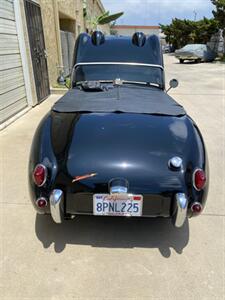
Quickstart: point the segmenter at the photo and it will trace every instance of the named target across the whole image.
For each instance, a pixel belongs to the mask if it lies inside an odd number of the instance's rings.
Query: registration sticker
[[[142,216],[143,196],[141,195],[137,195],[121,193],[122,194],[95,194],[93,197],[93,214],[96,215],[100,215],[121,216]]]

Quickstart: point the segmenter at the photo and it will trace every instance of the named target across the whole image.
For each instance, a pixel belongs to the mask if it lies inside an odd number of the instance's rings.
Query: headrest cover
[[[105,38],[103,33],[100,31],[94,31],[91,38],[92,38],[92,43],[96,46],[98,46],[104,43],[105,42]]]
[[[140,47],[144,46],[144,45],[146,41],[146,37],[144,33],[140,32],[136,32],[135,34],[134,32],[132,39],[132,43],[137,46]]]

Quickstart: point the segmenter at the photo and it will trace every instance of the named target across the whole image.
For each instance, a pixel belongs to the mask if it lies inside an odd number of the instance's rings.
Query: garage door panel
[[[11,1],[1,0],[0,3],[0,18],[9,19],[14,20],[15,19],[13,3]]]
[[[26,97],[25,86],[22,86],[15,89],[1,95],[0,96],[0,111],[7,107],[11,105],[15,102],[25,97]]]
[[[15,16],[14,7],[14,0],[0,0],[0,68],[0,124],[2,123],[28,105],[27,101],[24,78],[23,69],[20,50],[20,46],[18,38],[17,27]]]
[[[25,96],[24,98],[19,100],[20,101],[15,102],[8,107],[7,107],[2,110],[0,110],[0,119],[3,123],[5,121],[17,113],[22,110],[27,106],[27,101]]]
[[[4,34],[15,34],[13,35],[17,34],[16,26],[15,21],[6,19],[1,19],[0,17],[0,35],[1,33]]]
[[[15,68],[12,72],[11,68],[10,70],[5,70],[1,72],[0,73],[0,83],[1,81],[0,88],[0,95],[14,89],[24,85],[24,79],[22,67],[18,67],[20,68]]]
[[[22,66],[21,59],[20,55],[19,54],[16,54],[12,55],[1,55],[0,58],[0,71],[3,70],[17,68]]]
[[[14,35],[0,34],[1,43],[0,44],[0,55],[17,54],[19,54],[20,53],[19,48],[17,35]]]

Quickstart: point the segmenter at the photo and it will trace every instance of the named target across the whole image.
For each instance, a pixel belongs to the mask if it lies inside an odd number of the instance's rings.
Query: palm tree
[[[121,12],[114,14],[110,15],[109,12],[110,11],[108,11],[103,14],[99,16],[95,17],[91,17],[86,15],[87,23],[89,23],[89,25],[91,29],[91,31],[98,30],[100,24],[101,25],[108,24],[116,20],[124,14],[125,13]]]

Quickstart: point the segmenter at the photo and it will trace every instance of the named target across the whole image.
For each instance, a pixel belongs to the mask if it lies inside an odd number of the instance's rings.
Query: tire
[[[180,63],[183,64],[184,63],[184,59],[179,59]]]
[[[200,59],[196,59],[195,62],[197,63],[201,63],[201,59],[199,58]]]

